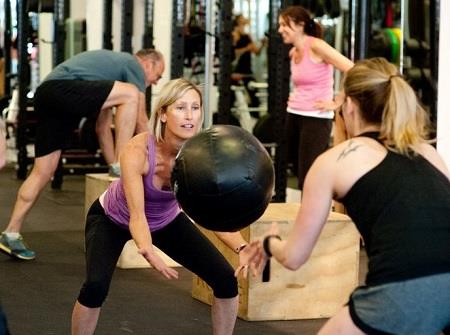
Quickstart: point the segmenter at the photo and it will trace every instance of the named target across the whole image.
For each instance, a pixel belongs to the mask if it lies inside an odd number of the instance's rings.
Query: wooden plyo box
[[[86,174],[85,181],[85,217],[92,203],[107,189],[111,182],[118,178],[111,177],[106,173],[98,173],[94,174]],[[125,269],[130,268],[148,268],[150,267],[149,263],[145,259],[145,258],[138,254],[137,246],[133,240],[129,240],[125,245],[117,263],[117,267]],[[168,266],[175,267],[181,266],[161,251],[155,246],[154,248],[156,249],[160,256]]]
[[[247,279],[239,278],[239,305],[238,316],[245,320],[283,320],[327,318],[335,314],[348,300],[350,293],[358,285],[360,242],[360,236],[349,217],[342,214],[331,212],[317,243],[309,260],[298,271],[291,271],[284,268],[275,260],[271,260],[271,280],[267,282],[262,282],[261,278],[253,278],[250,274]],[[286,238],[293,225],[300,205],[293,203],[271,203],[261,218],[253,224],[240,231],[247,241],[255,240],[268,231],[272,223],[277,221],[280,232],[280,237]],[[212,292],[208,285],[198,277],[193,277],[192,297],[211,305],[212,299]],[[225,256],[235,269],[238,264],[238,256],[221,242],[214,233],[199,227]]]

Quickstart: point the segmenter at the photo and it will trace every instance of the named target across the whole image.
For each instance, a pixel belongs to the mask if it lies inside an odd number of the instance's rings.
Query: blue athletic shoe
[[[35,257],[35,252],[27,248],[24,243],[21,234],[18,239],[13,239],[9,238],[4,232],[0,236],[0,250],[10,256],[23,260],[33,260]]]

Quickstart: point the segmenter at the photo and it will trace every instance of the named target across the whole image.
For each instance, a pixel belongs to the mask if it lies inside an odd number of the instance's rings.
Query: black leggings
[[[298,178],[298,188],[302,191],[305,178],[308,171],[316,158],[329,148],[330,140],[333,120],[313,117],[308,117],[287,112],[286,123],[288,162],[293,163],[294,171]]]
[[[152,243],[181,265],[194,273],[206,282],[212,288],[215,298],[232,298],[238,295],[237,281],[234,275],[234,270],[224,257],[187,217],[184,213],[180,213],[169,225],[152,233]],[[79,303],[90,308],[100,307],[106,298],[114,271],[119,257],[126,242],[132,238],[130,232],[114,223],[105,213],[103,208],[97,199],[92,205],[87,215],[85,234],[86,244],[86,258],[87,276],[78,298]]]

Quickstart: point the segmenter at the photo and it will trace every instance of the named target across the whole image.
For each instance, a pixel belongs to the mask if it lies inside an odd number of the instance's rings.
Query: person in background
[[[171,173],[178,151],[187,140],[197,134],[203,124],[202,96],[198,88],[192,83],[184,79],[175,79],[168,82],[162,89],[150,119],[150,131],[139,134],[130,140],[121,156],[122,175],[119,180],[113,182],[105,192],[92,205],[87,215],[86,224],[86,252],[87,276],[74,307],[72,317],[72,335],[86,335],[94,333],[100,313],[101,307],[107,295],[114,270],[125,243],[132,238],[135,242],[139,252],[148,262],[155,269],[168,279],[178,279],[178,272],[165,264],[152,246],[155,245],[174,260],[199,276],[212,288],[214,296],[212,306],[212,333],[216,335],[232,334],[237,316],[238,304],[238,288],[233,269],[224,257],[181,210],[171,187]],[[217,236],[238,254],[246,276],[245,260],[251,257],[248,252],[247,244],[239,232],[231,233],[223,233],[216,232]]]
[[[350,138],[320,155],[312,166],[306,177],[302,202],[292,230],[285,241],[280,239],[275,225],[260,245],[250,246],[260,252],[250,261],[250,266],[260,269],[271,256],[288,269],[296,270],[307,261],[329,214],[332,199],[341,201],[363,238],[368,258],[368,269],[365,285],[355,289],[346,305],[333,317],[326,322],[318,334],[431,334],[450,333],[450,173],[443,160],[428,140],[429,126],[429,115],[421,106],[412,88],[397,71],[397,67],[380,57],[358,62],[344,77],[344,101],[340,109]]]
[[[250,101],[249,105],[252,107],[258,107],[259,101],[255,94],[255,90],[249,87],[249,81],[255,81],[252,66],[252,54],[259,55],[266,44],[267,40],[266,37],[262,39],[259,46],[254,42],[250,34],[246,31],[246,27],[249,25],[250,21],[241,14],[238,14],[234,19],[232,35],[232,41],[234,53],[232,80],[235,85],[239,85],[239,81],[243,83],[250,97]]]
[[[37,116],[34,165],[29,175],[20,188],[9,223],[0,237],[0,251],[22,260],[31,260],[35,258],[35,252],[27,247],[20,233],[24,221],[43,189],[51,179],[58,165],[62,150],[68,146],[69,134],[77,128],[82,118],[96,118],[96,131],[102,153],[106,161],[110,166],[110,176],[120,176],[119,154],[127,141],[136,133],[147,131],[148,119],[145,104],[145,91],[147,87],[158,82],[164,70],[164,61],[161,53],[153,49],[143,49],[134,54],[104,50],[87,51],[76,55],[57,66],[37,88],[34,99],[34,106]],[[114,139],[111,129],[113,121],[112,107],[116,110],[114,118]]]
[[[300,6],[290,6],[280,12],[279,19],[279,31],[284,43],[293,45],[289,53],[291,61],[291,77],[293,89],[287,103],[286,131],[288,152],[288,162],[293,163],[293,171],[298,179],[298,188],[302,191],[306,174],[315,159],[329,147],[332,125],[334,114],[333,110],[341,103],[339,95],[334,99],[333,86],[333,68],[345,72],[352,68],[353,62],[344,56],[322,39],[322,27],[314,20],[306,9]]]

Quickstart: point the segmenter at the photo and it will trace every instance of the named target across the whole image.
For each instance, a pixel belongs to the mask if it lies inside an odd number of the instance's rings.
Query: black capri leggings
[[[330,143],[330,139],[332,127],[332,120],[298,115],[291,113],[287,113],[286,122],[288,161],[293,163],[294,171],[298,178],[298,188],[302,191],[306,175],[316,158],[321,154],[328,149]]]
[[[184,213],[180,213],[169,225],[152,233],[152,240],[155,245],[174,260],[204,280],[212,288],[215,298],[232,298],[238,295],[237,281],[234,275],[234,270],[225,258],[188,218]],[[79,294],[78,301],[83,305],[91,308],[100,307],[107,296],[113,273],[119,257],[126,242],[132,238],[130,232],[114,223],[105,213],[103,208],[97,199],[92,205],[87,215],[85,232],[87,276]]]

